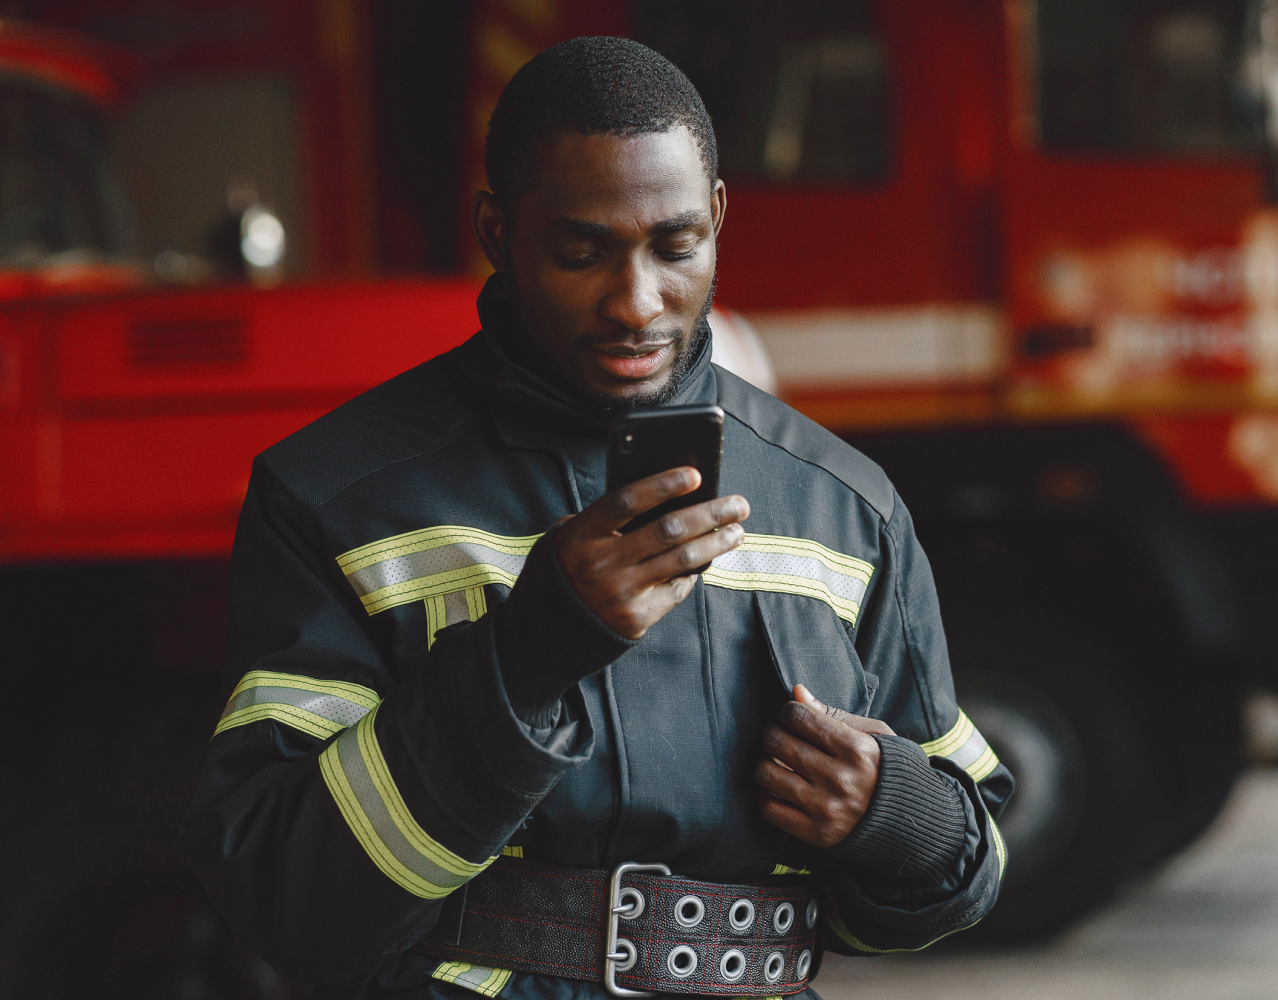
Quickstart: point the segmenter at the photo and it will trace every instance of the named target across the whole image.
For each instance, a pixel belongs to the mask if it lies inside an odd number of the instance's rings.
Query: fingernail
[[[795,685],[795,692],[797,700],[804,701],[810,701],[815,702],[816,700],[809,690],[802,684]]]

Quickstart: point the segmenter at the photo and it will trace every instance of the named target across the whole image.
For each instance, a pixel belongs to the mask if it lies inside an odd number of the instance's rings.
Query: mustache
[[[660,347],[686,339],[688,335],[686,331],[672,329],[660,331],[585,334],[577,338],[577,342],[588,347],[604,349],[608,348],[623,347],[639,349]]]

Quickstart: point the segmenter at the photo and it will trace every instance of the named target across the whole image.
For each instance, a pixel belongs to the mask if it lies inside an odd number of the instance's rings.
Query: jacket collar
[[[607,421],[589,410],[547,376],[533,370],[525,359],[512,357],[519,353],[519,331],[513,303],[508,295],[504,274],[491,275],[477,299],[481,330],[451,355],[455,372],[485,401],[499,435],[508,446],[541,448],[564,444],[566,439],[606,441]],[[718,393],[711,362],[711,344],[709,335],[703,337],[696,357],[670,406],[714,402]]]

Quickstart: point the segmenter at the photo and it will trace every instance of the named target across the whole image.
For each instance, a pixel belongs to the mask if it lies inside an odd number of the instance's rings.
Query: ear
[[[717,239],[726,213],[726,187],[722,179],[716,179],[712,191],[712,213],[713,231]]]
[[[473,206],[472,219],[474,230],[483,253],[494,270],[500,272],[508,269],[508,262],[506,250],[508,234],[508,222],[505,211],[492,193],[482,189],[476,193]]]

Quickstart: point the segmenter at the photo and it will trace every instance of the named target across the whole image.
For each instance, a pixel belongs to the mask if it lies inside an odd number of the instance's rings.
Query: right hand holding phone
[[[726,496],[672,512],[633,532],[621,534],[620,529],[636,516],[672,498],[685,495],[698,487],[702,477],[694,467],[681,467],[639,480],[612,492],[564,521],[554,538],[561,565],[575,590],[595,615],[618,635],[636,640],[691,593],[696,577],[681,575],[738,546],[745,536],[739,522],[749,517],[749,503],[739,495]]]

